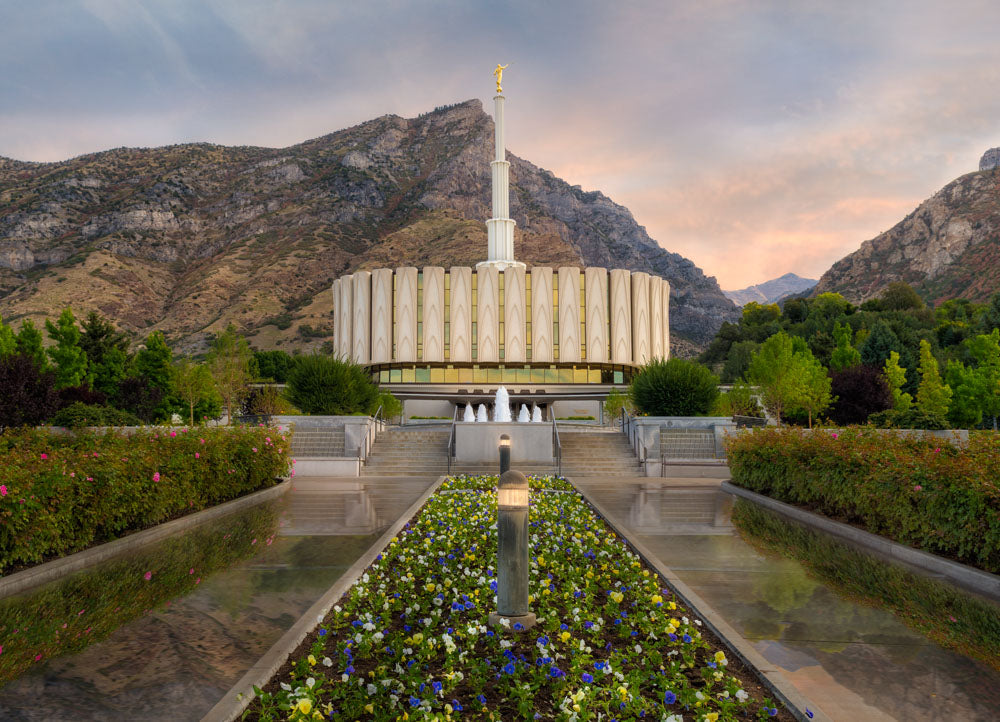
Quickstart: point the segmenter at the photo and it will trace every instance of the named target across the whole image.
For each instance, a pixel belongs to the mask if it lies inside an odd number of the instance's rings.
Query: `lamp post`
[[[511,442],[510,437],[506,434],[500,435],[499,445],[500,475],[502,475],[510,469]]]
[[[500,624],[502,619],[507,619],[511,629],[527,629],[533,626],[536,620],[535,614],[528,610],[529,555],[528,542],[528,481],[521,472],[508,470],[500,476],[498,488],[498,541],[497,564],[497,611],[489,615],[490,625]]]

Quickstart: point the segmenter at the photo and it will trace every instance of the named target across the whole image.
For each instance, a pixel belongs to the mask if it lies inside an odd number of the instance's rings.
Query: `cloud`
[[[227,144],[288,145],[387,113],[412,116],[441,105],[480,96],[489,108],[491,70],[497,61],[514,62],[504,78],[508,97],[508,145],[513,152],[586,189],[599,189],[628,208],[662,246],[687,256],[726,287],[746,286],[790,271],[813,276],[895,222],[952,178],[975,169],[979,154],[1000,142],[1000,54],[995,38],[1000,9],[995,3],[879,0],[858,5],[805,0],[793,4],[723,0],[674,4],[654,1],[470,4],[459,0],[347,3],[308,0],[279,4],[262,0],[84,0],[74,3],[41,0],[11,6],[0,30],[0,62],[7,71],[0,79],[0,154],[30,160],[55,160],[119,145],[154,145],[201,140]]]

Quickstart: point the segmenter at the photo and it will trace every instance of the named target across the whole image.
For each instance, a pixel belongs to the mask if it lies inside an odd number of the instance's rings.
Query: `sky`
[[[627,208],[661,246],[689,258],[729,290],[790,273],[816,278],[837,260],[898,221],[949,181],[977,169],[981,153],[1000,144],[1000,4],[994,0],[831,0],[654,2],[623,0],[426,1],[334,0],[3,0],[0,9],[0,156],[47,162],[119,146],[154,146],[200,141],[232,145],[287,146],[389,113],[410,118],[439,106],[479,97],[489,109],[496,63],[511,63],[505,74],[507,150],[586,190],[599,190]]]

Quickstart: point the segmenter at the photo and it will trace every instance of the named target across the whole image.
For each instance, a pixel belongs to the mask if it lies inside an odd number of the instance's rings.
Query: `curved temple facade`
[[[477,268],[405,267],[360,272],[337,279],[333,285],[334,347],[338,355],[369,367],[378,381],[385,383],[627,383],[635,369],[654,358],[669,358],[669,282],[642,272],[571,267],[526,269],[519,264],[502,269],[482,263]]]

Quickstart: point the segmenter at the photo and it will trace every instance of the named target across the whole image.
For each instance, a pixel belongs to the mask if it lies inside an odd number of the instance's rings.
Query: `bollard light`
[[[528,610],[529,556],[528,531],[528,511],[529,492],[527,479],[521,472],[508,470],[501,475],[498,487],[498,541],[497,564],[497,611],[490,614],[489,620],[492,625],[502,624],[501,620],[506,619],[510,630],[527,629],[535,624],[535,615]]]
[[[509,436],[505,434],[500,436],[499,445],[500,473],[502,475],[510,469],[511,442]]]

